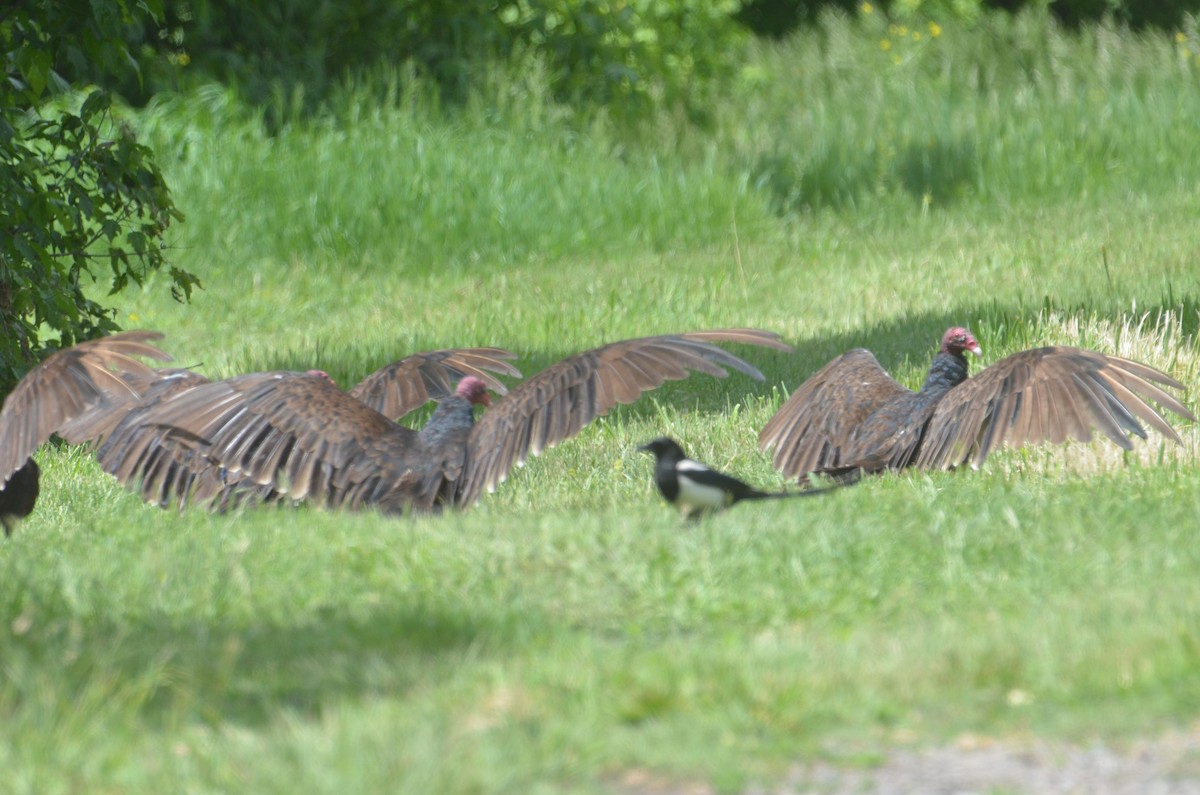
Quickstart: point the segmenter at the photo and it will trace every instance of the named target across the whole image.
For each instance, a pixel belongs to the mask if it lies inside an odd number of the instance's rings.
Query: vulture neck
[[[938,353],[934,358],[927,377],[918,395],[930,403],[935,403],[943,397],[953,388],[968,379],[968,363],[961,354],[954,354],[942,351]]]
[[[456,436],[462,436],[462,441],[465,441],[465,434],[469,432],[474,423],[473,406],[465,399],[455,394],[442,400],[438,405],[435,411],[419,432],[420,438],[428,444],[443,443]]]

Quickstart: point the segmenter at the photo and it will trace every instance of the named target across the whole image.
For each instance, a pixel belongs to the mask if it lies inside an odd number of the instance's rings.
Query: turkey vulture
[[[664,499],[677,507],[685,520],[697,518],[706,512],[722,510],[740,501],[812,496],[830,491],[833,487],[790,492],[762,492],[735,478],[688,457],[680,444],[670,437],[659,437],[639,447],[639,451],[652,453],[655,457],[655,483]]]
[[[570,356],[520,384],[475,422],[472,406],[492,404],[485,381],[470,375],[460,381],[454,394],[443,400],[420,432],[400,426],[315,374],[287,372],[254,373],[191,388],[148,406],[115,466],[119,479],[143,477],[143,488],[157,493],[163,474],[142,464],[156,457],[161,446],[190,445],[210,461],[244,481],[279,491],[290,499],[352,509],[374,506],[387,513],[469,505],[504,481],[513,466],[580,431],[582,427],[619,403],[631,403],[645,391],[697,371],[724,378],[729,367],[762,381],[759,370],[711,343],[724,341],[791,350],[775,334],[751,329],[727,329],[624,340]]]
[[[124,402],[99,405],[67,425],[60,433],[71,443],[93,442],[99,446],[97,455],[102,467],[128,486],[139,480],[142,499],[166,507],[177,502],[182,509],[189,502],[208,502],[219,511],[241,504],[279,499],[280,494],[273,487],[249,482],[195,452],[199,438],[179,431],[150,448],[137,448],[137,454],[129,451],[155,431],[145,427],[144,418],[156,404],[210,382],[205,376],[186,369],[161,369],[142,373],[127,373],[124,377],[130,390]],[[520,372],[509,362],[516,355],[499,347],[447,349],[415,354],[389,364],[367,376],[346,394],[390,420],[396,420],[428,402],[454,394],[454,382],[469,376],[479,379],[486,387],[503,394],[508,390],[491,373],[520,376]],[[332,386],[334,382],[321,370],[309,370],[305,375],[321,378]]]
[[[1062,441],[1071,438],[1089,442],[1094,426],[1124,449],[1132,449],[1131,434],[1147,438],[1139,418],[1176,443],[1181,440],[1149,400],[1191,421],[1196,417],[1163,387],[1182,389],[1183,385],[1158,370],[1134,361],[1073,347],[1049,346],[1016,353],[969,377],[964,351],[980,356],[982,350],[973,335],[962,326],[947,329],[922,388],[914,393],[893,380],[866,349],[856,349],[839,356],[803,383],[760,431],[760,448],[775,447],[774,464],[784,475],[803,479],[810,473],[874,472],[911,466],[948,469],[970,462],[978,468],[996,446]]]
[[[127,331],[87,342],[56,352],[30,371],[7,397],[0,413],[0,520],[7,536],[11,531],[10,519],[26,517],[32,511],[38,495],[40,470],[31,456],[39,446],[89,409],[113,401],[122,401],[131,389],[117,372],[150,373],[151,369],[134,356],[166,361],[171,357],[149,343],[162,338],[160,333],[145,331]]]
[[[520,377],[521,373],[509,362],[516,355],[499,347],[447,349],[414,354],[379,368],[350,389],[348,394],[392,420],[397,420],[432,400],[439,400],[453,393],[457,380],[472,374],[484,381],[491,390],[505,395],[507,389],[492,373]],[[120,374],[126,385],[121,398],[93,406],[64,425],[58,432],[72,444],[101,441],[121,425],[129,413],[144,410],[148,405],[197,385],[209,383],[210,379],[190,369],[182,368],[146,369],[142,371],[128,371]],[[308,370],[309,374],[327,376],[322,370]],[[137,425],[135,420],[125,425]]]

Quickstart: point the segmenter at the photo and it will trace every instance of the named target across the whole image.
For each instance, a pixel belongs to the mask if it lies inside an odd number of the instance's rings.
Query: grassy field
[[[220,88],[165,102],[137,116],[186,214],[173,254],[206,285],[189,307],[170,302],[162,279],[116,299],[125,326],[162,329],[176,358],[213,376],[279,367],[322,367],[344,384],[412,351],[480,343],[511,348],[527,376],[570,353],[624,337],[740,324],[773,329],[797,346],[794,354],[739,349],[768,379],[691,377],[615,412],[522,469],[468,512],[397,519],[300,509],[176,515],[141,505],[77,450],[43,448],[43,499],[0,553],[0,769],[11,793],[311,792],[584,793],[613,791],[634,772],[730,792],[776,780],[798,759],[867,766],[889,747],[937,743],[959,735],[1122,740],[1192,725],[1200,708],[1200,430],[1180,422],[1181,447],[1153,438],[1130,454],[1100,443],[1002,453],[979,471],[878,477],[824,499],[752,505],[685,527],[654,493],[641,441],[670,432],[699,457],[763,486],[783,487],[755,436],[787,392],[835,354],[862,344],[908,385],[918,385],[942,330],[962,322],[978,334],[988,363],[1028,346],[1062,342],[1122,354],[1163,368],[1188,385],[1191,406],[1200,383],[1200,236],[1195,221],[1200,154],[1197,41],[1100,29],[1069,37],[1034,16],[969,29],[842,22],[754,52],[707,133],[667,117],[635,143],[604,125],[560,118],[533,79],[458,112],[434,109],[408,94],[383,105],[352,94],[322,118],[298,121],[273,138]]]

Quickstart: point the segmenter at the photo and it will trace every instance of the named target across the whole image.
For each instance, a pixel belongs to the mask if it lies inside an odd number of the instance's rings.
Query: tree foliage
[[[138,31],[131,40],[147,70],[149,80],[141,90],[127,80],[116,88],[134,101],[145,100],[159,87],[180,88],[195,80],[215,79],[236,86],[252,103],[266,103],[281,93],[290,98],[299,85],[308,104],[319,103],[344,77],[385,64],[411,63],[417,73],[437,84],[449,101],[465,97],[497,62],[521,66],[534,60],[545,69],[557,98],[581,107],[603,107],[616,117],[641,117],[648,108],[664,103],[701,113],[719,82],[736,71],[746,31],[733,18],[743,0],[491,0],[485,3],[456,0],[235,0],[165,0],[167,36],[150,30]]]
[[[1169,30],[1183,26],[1188,15],[1200,14],[1200,0],[868,0],[747,0],[737,17],[758,35],[782,37],[804,24],[816,23],[822,12],[835,8],[847,13],[857,13],[866,5],[874,6],[899,19],[910,19],[915,16],[936,19],[978,20],[985,11],[994,10],[1016,12],[1032,8],[1044,8],[1061,23],[1074,27],[1109,19],[1136,29],[1155,28]]]
[[[85,290],[94,282],[108,287],[111,295],[166,265],[163,238],[171,222],[181,218],[150,150],[138,142],[131,129],[112,118],[110,94],[97,88],[81,95],[68,92],[73,77],[86,72],[120,74],[138,70],[124,41],[127,30],[145,17],[161,16],[161,0],[43,0],[18,4],[0,12],[0,42],[6,61],[6,80],[0,81],[0,210],[0,324],[0,390],[6,391],[31,363],[43,357],[47,348],[64,346],[117,329],[114,311],[89,298]],[[186,299],[198,282],[192,274],[170,266],[171,287],[178,300]]]

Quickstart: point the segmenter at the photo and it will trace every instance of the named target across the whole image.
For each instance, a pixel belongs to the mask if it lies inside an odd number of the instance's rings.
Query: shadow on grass
[[[977,180],[980,167],[980,159],[973,140],[965,138],[954,138],[947,140],[940,136],[935,136],[920,144],[911,142],[903,148],[895,165],[896,179],[906,192],[921,203],[928,199],[940,206],[949,205],[968,193]]]
[[[367,611],[343,606],[314,609],[290,622],[248,622],[155,614],[124,619],[59,619],[4,646],[10,682],[20,689],[21,671],[52,677],[64,703],[95,701],[96,689],[113,689],[112,698],[129,702],[146,720],[164,722],[176,719],[259,724],[274,719],[281,708],[311,716],[338,700],[376,697],[392,699],[414,689],[428,688],[460,671],[455,661],[481,654],[490,659],[503,657],[526,644],[536,631],[536,620],[510,612],[482,615],[431,608],[381,605]]]
[[[1007,346],[1032,347],[1039,344],[1035,334],[1040,312],[1054,309],[1063,314],[1120,321],[1128,316],[1128,304],[1114,300],[1104,304],[1059,306],[1048,296],[1041,303],[1024,305],[965,301],[942,310],[927,310],[885,320],[853,331],[819,334],[800,340],[784,340],[796,348],[792,353],[736,344],[721,345],[759,368],[766,378],[762,383],[735,372],[723,380],[696,373],[684,380],[669,382],[630,405],[619,407],[628,417],[653,417],[658,413],[654,403],[683,406],[703,412],[718,413],[747,396],[767,397],[780,385],[790,391],[836,356],[857,347],[869,349],[885,369],[894,374],[908,367],[920,372],[913,387],[918,386],[946,328],[963,324],[974,331],[986,349],[1002,342]],[[316,364],[291,351],[263,358],[255,364],[262,369],[305,369],[316,366],[330,372],[339,383],[352,384],[367,374],[345,372],[339,361],[364,361],[363,356],[326,349],[320,352]],[[1138,309],[1152,320],[1170,311],[1181,319],[1183,333],[1195,339],[1200,328],[1200,297],[1166,294],[1161,301]],[[494,342],[519,354],[515,364],[527,378],[579,351],[567,350],[530,350],[510,341],[498,340]],[[404,424],[420,424],[429,411],[413,414]],[[510,391],[521,383],[520,379],[506,378]],[[396,351],[396,359],[417,351]],[[380,360],[373,366],[382,366],[388,362]]]
[[[1038,332],[1043,312],[1056,311],[1059,315],[1121,322],[1130,318],[1128,303],[1113,302],[1071,306],[1057,305],[1049,296],[1036,305],[1003,305],[997,302],[965,302],[945,310],[916,312],[849,332],[820,335],[794,342],[797,350],[790,356],[773,352],[755,361],[767,376],[766,386],[758,391],[769,392],[771,383],[781,383],[792,389],[837,355],[857,347],[870,349],[884,369],[895,375],[898,370],[910,367],[917,372],[915,386],[919,386],[947,328],[957,325],[969,327],[980,340],[987,358],[996,347],[1026,349],[1046,344]],[[1150,328],[1167,312],[1179,319],[1182,332],[1196,346],[1200,323],[1200,295],[1180,298],[1168,294],[1161,302],[1140,306],[1134,319],[1147,315]],[[976,363],[971,371],[979,371]]]
[[[978,180],[980,158],[973,139],[934,133],[926,140],[906,142],[893,157],[872,147],[863,148],[846,142],[832,143],[815,152],[799,151],[789,146],[773,152],[760,153],[749,168],[755,184],[765,192],[773,209],[779,215],[816,210],[852,208],[882,191],[901,190],[916,200],[918,207],[929,201],[945,207],[968,195]]]

